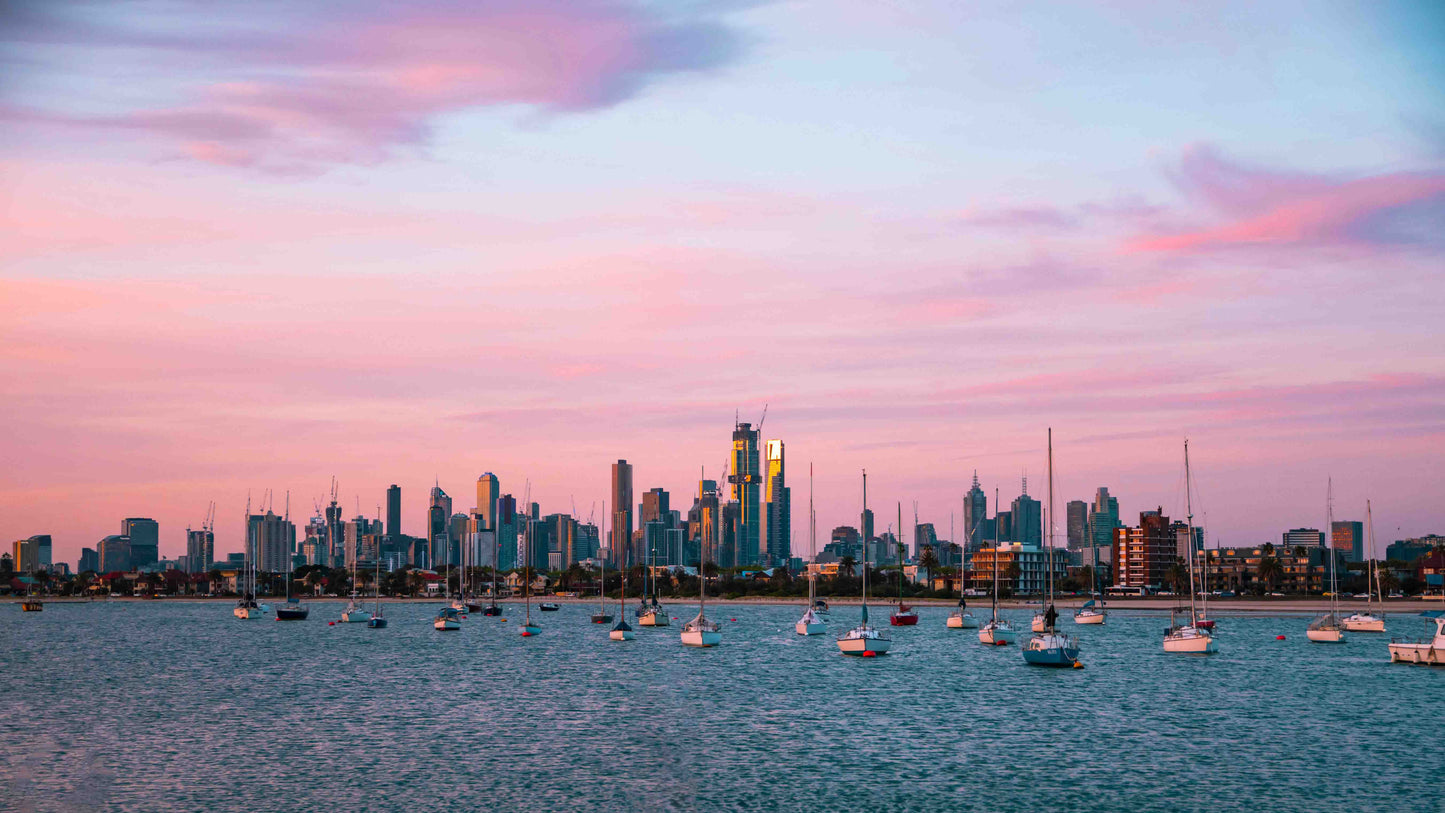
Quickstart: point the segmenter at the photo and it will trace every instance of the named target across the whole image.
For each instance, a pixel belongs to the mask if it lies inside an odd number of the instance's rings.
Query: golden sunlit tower
[[[780,439],[768,440],[765,448],[766,470],[766,552],[769,566],[786,565],[791,555],[791,511],[790,488],[786,487],[785,474],[784,445]]]
[[[761,478],[759,469],[758,432],[752,428],[750,423],[736,423],[733,437],[732,474],[727,478],[732,487],[732,497],[740,506],[738,537],[736,554],[738,566],[749,566],[757,564],[760,556],[760,504]]]

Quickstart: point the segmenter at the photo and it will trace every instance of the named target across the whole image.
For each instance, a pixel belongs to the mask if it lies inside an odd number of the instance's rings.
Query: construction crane
[[[758,424],[757,429],[760,439],[762,436],[762,429],[766,416],[768,407],[768,403],[766,401],[760,418]]]

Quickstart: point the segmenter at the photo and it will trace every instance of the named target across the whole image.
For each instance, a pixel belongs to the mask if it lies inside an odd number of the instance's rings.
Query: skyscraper
[[[1010,512],[1012,531],[1012,540],[1027,546],[1041,546],[1043,529],[1042,504],[1027,494],[1027,481],[1024,477],[1022,488],[1022,494],[1012,502]],[[1054,524],[1055,518],[1050,517],[1049,521]]]
[[[963,520],[965,539],[964,549],[970,554],[984,545],[991,535],[985,532],[985,525],[987,505],[987,496],[980,486],[976,470],[975,470],[970,490],[965,495]]]
[[[652,522],[658,522],[667,523],[670,512],[670,495],[666,490],[659,487],[651,489],[642,495],[641,514],[639,521],[639,526]]]
[[[95,572],[100,572],[100,560],[98,551],[95,548],[83,547],[81,553],[78,563],[77,572],[84,572],[88,571]]]
[[[498,529],[497,535],[498,557],[496,565],[501,570],[512,570],[518,566],[518,518],[515,498],[509,494],[499,495],[497,507]]]
[[[477,483],[477,494],[476,511],[482,521],[478,530],[487,531],[496,530],[497,503],[500,494],[498,477],[488,471],[479,477]]]
[[[1298,528],[1286,531],[1282,535],[1282,544],[1286,550],[1292,550],[1295,546],[1318,547],[1325,545],[1325,534],[1317,529],[1309,528]]]
[[[1351,562],[1358,562],[1365,561],[1366,556],[1363,523],[1356,521],[1335,521],[1332,526],[1331,537],[1331,547],[1344,553]]]
[[[1122,527],[1121,523],[1117,498],[1110,496],[1108,487],[1098,487],[1089,517],[1093,545],[1104,550],[1112,550],[1115,529]]]
[[[291,551],[295,548],[295,525],[283,517],[275,514],[268,509],[265,514],[250,515],[247,519],[247,552],[257,557],[257,570],[272,573],[292,571]]]
[[[1088,548],[1088,504],[1081,500],[1068,501],[1066,508],[1067,548],[1073,552]]]
[[[398,539],[401,534],[401,490],[397,484],[391,484],[386,493],[386,519],[385,534],[390,539]]]
[[[719,494],[716,480],[703,479],[699,481],[697,501],[689,517],[689,528],[694,537],[700,557],[715,564],[718,562],[719,520]],[[696,517],[691,516],[695,511]]]
[[[452,513],[452,499],[436,484],[431,490],[427,518],[427,540],[428,560],[426,567],[434,569],[445,563],[456,564],[447,558],[451,541],[449,525]]]
[[[791,557],[791,490],[786,485],[785,472],[784,445],[781,440],[769,440],[766,444],[767,478],[765,488],[767,499],[766,524],[766,552],[769,566],[785,565]]]
[[[193,530],[188,528],[186,553],[187,569],[189,573],[205,573],[209,571],[214,559],[214,535],[212,531],[206,528]]]
[[[336,498],[336,483],[333,477],[332,490],[332,498],[325,510],[325,516],[329,549],[330,567],[342,567],[348,560],[346,556],[343,526],[344,522],[342,510]]]
[[[732,487],[732,497],[740,506],[738,543],[736,552],[739,566],[748,566],[756,564],[760,557],[760,502],[761,480],[759,469],[758,432],[748,423],[737,423],[733,435],[733,450],[730,473],[728,480]]]
[[[121,534],[130,538],[130,567],[137,569],[158,561],[158,522],[149,518],[128,518],[123,520]]]
[[[613,513],[608,545],[612,556],[619,562],[629,560],[635,563],[640,562],[639,551],[631,547],[633,536],[633,477],[632,466],[624,459],[619,459],[612,467],[612,499]]]
[[[98,545],[99,573],[108,573],[120,571],[127,571],[131,569],[131,560],[130,537],[123,535],[111,535],[102,539]]]

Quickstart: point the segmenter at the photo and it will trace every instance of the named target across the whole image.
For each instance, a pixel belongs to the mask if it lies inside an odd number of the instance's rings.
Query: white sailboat
[[[262,617],[268,610],[267,606],[258,602],[256,596],[257,573],[256,564],[256,545],[252,538],[249,519],[250,515],[251,499],[248,491],[245,520],[246,569],[241,578],[241,597],[233,610],[233,616],[244,621]]]
[[[605,557],[600,557],[599,592],[599,611],[591,616],[591,622],[595,624],[603,624],[612,622],[612,616],[607,613],[605,591]],[[600,538],[606,539],[606,501],[603,501],[603,510],[602,528]]]
[[[960,566],[959,590],[960,592],[958,608],[950,613],[946,621],[946,629],[979,629],[979,621],[967,609],[967,604],[963,592],[962,566]]]
[[[1355,632],[1385,632],[1385,626],[1383,597],[1379,590],[1380,585],[1374,552],[1374,540],[1371,502],[1367,500],[1368,547],[1366,555],[1370,557],[1370,565],[1367,577],[1367,609],[1363,612],[1356,612],[1342,620],[1342,624],[1345,630]],[[1378,615],[1373,611],[1375,596],[1379,597],[1380,608]]]
[[[361,552],[360,547],[361,541],[358,535],[355,548],[350,551],[352,562],[351,574],[352,588],[349,595],[349,602],[341,617],[341,621],[347,623],[366,623],[372,618],[371,613],[367,611],[359,600],[359,594],[356,588],[357,578],[356,564]]]
[[[1034,634],[1025,644],[1022,653],[1026,663],[1039,666],[1081,668],[1079,659],[1080,651],[1077,640],[1056,630],[1057,612],[1053,604],[1054,574],[1052,551],[1054,512],[1054,500],[1051,431],[1050,427],[1048,445],[1048,461],[1049,503],[1046,517],[1045,568],[1047,588],[1047,599],[1042,616],[1044,624],[1043,630]]]
[[[630,641],[635,639],[635,631],[625,622],[625,595],[627,576],[627,563],[621,550],[617,548],[618,542],[613,542],[614,552],[620,556],[620,569],[622,577],[619,594],[619,609],[617,622],[611,629],[609,633],[610,640],[617,641]]]
[[[992,570],[993,584],[991,594],[992,615],[991,620],[983,625],[978,635],[980,643],[987,645],[1003,646],[1015,644],[1017,637],[1017,631],[1009,621],[1000,618],[998,612],[999,568],[997,524],[995,524],[995,543],[993,547]],[[995,505],[997,510],[998,498],[996,489]]]
[[[1187,521],[1187,534],[1189,586],[1189,623],[1185,625],[1176,625],[1171,611],[1171,625],[1165,632],[1163,646],[1164,652],[1203,654],[1213,654],[1218,650],[1210,630],[1200,626],[1200,619],[1196,604],[1197,591],[1195,575],[1196,553],[1194,544],[1191,484],[1188,455],[1188,440],[1185,444],[1185,474]]]
[[[1330,547],[1326,547],[1325,552],[1330,573],[1330,612],[1316,619],[1308,625],[1306,632],[1307,639],[1313,642],[1328,643],[1344,643],[1344,631],[1338,611],[1338,592],[1334,550]],[[1332,496],[1332,479],[1327,484],[1327,522],[1326,527],[1332,533],[1333,525]]]
[[[1094,532],[1093,517],[1091,512],[1089,524],[1090,544],[1092,552],[1092,578],[1090,598],[1074,613],[1073,620],[1075,624],[1084,625],[1103,625],[1106,621],[1107,613],[1103,605],[1103,599],[1098,590],[1098,548]]]
[[[869,625],[867,601],[868,573],[868,547],[866,539],[864,545],[861,615],[861,623],[836,640],[841,653],[849,656],[872,657],[886,654],[891,646],[891,640],[881,631]],[[865,516],[867,511],[866,492],[866,470],[863,474],[863,509]]]
[[[380,601],[380,594],[381,556],[378,554],[376,563],[375,586],[375,600],[373,612],[371,617],[367,622],[368,628],[379,629],[387,627],[387,620],[384,616]]]
[[[720,644],[722,639],[720,625],[705,618],[706,586],[705,566],[706,562],[706,546],[699,545],[699,564],[700,602],[698,615],[684,624],[680,638],[683,645],[695,647],[711,647]],[[700,476],[700,481],[705,478]]]
[[[650,582],[652,588],[650,597],[645,598],[639,610],[638,622],[639,626],[654,627],[665,627],[670,625],[670,621],[667,611],[660,605],[657,595],[657,580],[654,572],[655,562],[655,545],[649,549],[647,573],[644,582],[645,586]]]
[[[525,532],[525,548],[526,560],[524,567],[525,619],[518,629],[522,637],[531,637],[537,635],[541,632],[540,626],[534,623],[530,616],[530,592],[532,580],[531,569],[533,563],[531,522],[529,514]],[[530,488],[529,483],[524,498],[524,505],[530,505]]]
[[[813,563],[816,559],[816,515],[814,505],[813,482],[813,468],[810,462],[809,491],[809,509],[810,521],[809,530],[810,540],[808,584],[808,602],[804,613],[800,620],[795,623],[795,632],[800,635],[817,635],[826,632],[826,625],[814,608],[816,600],[816,574]]]

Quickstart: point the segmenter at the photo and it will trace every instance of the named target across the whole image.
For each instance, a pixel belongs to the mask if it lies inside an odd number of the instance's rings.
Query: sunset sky
[[[820,533],[857,519],[861,468],[881,517],[912,505],[945,536],[973,471],[1010,501],[1027,471],[1031,494],[1045,496],[1045,430],[1054,427],[1057,505],[1109,485],[1129,523],[1146,507],[1183,516],[1182,443],[1187,436],[1210,545],[1277,541],[1285,528],[1324,525],[1326,477],[1334,477],[1337,519],[1361,519],[1371,497],[1379,543],[1445,529],[1445,47],[1445,6],[1435,3],[1031,4],[867,1],[721,2],[204,3],[19,2],[0,5],[0,461],[0,542],[50,532],[57,560],[71,562],[129,515],[159,519],[163,557],[184,553],[184,530],[218,502],[217,555],[240,550],[246,493],[291,491],[291,517],[301,525],[337,475],[347,507],[374,516],[389,482],[403,486],[405,533],[422,534],[427,489],[436,477],[464,511],[484,470],[520,497],[525,479],[544,512],[601,509],[615,458],[634,463],[637,493],[662,485],[685,510],[701,468],[720,475],[736,410],[788,445],[797,551],[807,552],[807,463],[816,464]]]

